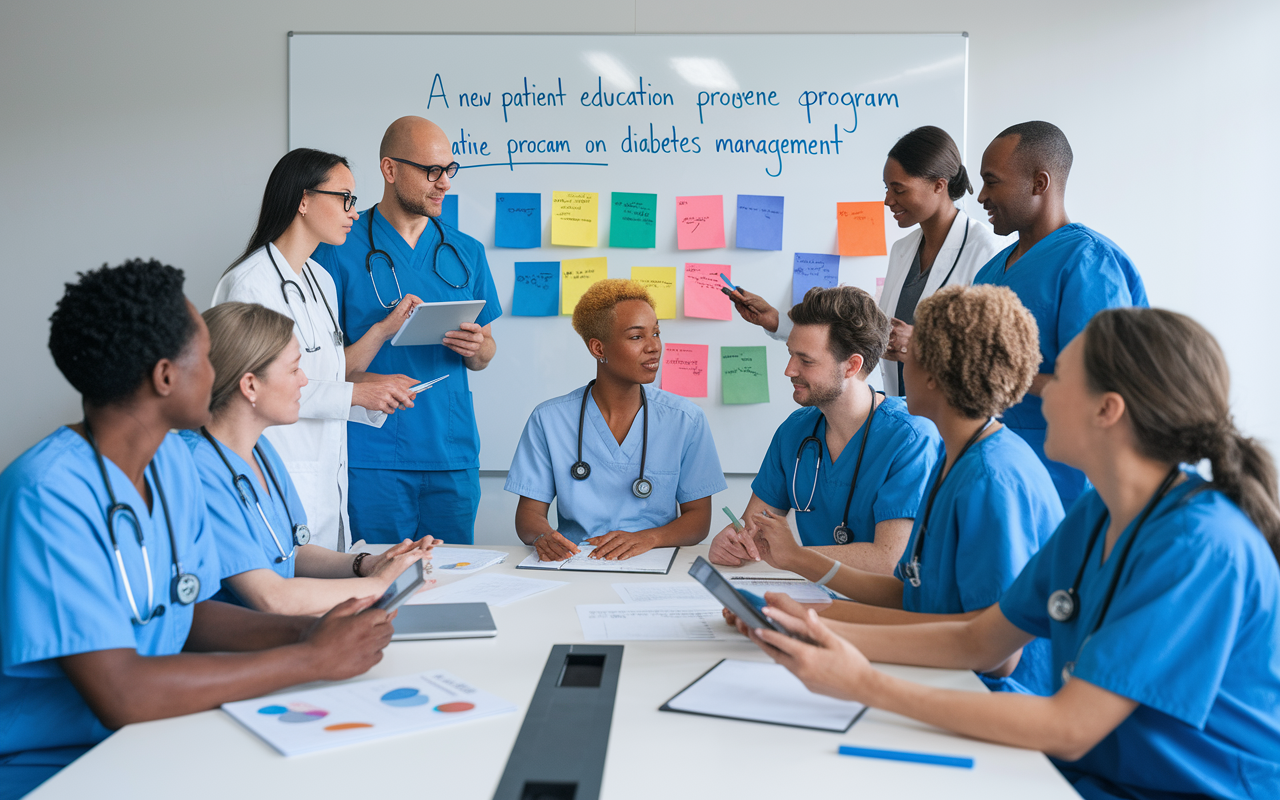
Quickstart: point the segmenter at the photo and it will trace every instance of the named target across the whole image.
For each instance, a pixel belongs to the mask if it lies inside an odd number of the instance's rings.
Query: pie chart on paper
[[[384,704],[395,707],[414,707],[429,704],[429,697],[415,688],[409,687],[403,687],[391,690],[382,695],[380,699]]]

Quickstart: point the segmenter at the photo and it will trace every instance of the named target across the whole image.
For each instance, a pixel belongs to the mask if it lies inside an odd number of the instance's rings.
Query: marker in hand
[[[449,377],[447,373],[445,376],[442,376],[433,380],[419,384],[413,387],[409,391],[412,393],[419,393],[439,382]]]
[[[725,294],[731,296],[733,292],[739,292],[742,290],[733,284],[723,272],[719,276],[728,288],[721,288],[721,291]]]
[[[744,529],[744,526],[732,512],[728,506],[723,508],[724,513],[728,516],[735,531],[740,532]]]

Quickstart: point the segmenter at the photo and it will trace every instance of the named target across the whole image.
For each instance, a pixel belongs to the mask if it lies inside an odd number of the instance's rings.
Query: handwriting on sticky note
[[[609,241],[609,247],[646,248],[654,248],[656,243],[656,216],[657,194],[613,192],[611,196],[611,207]]]
[[[553,245],[591,247],[598,246],[598,194],[590,192],[563,192],[555,191],[552,198],[551,240]]]
[[[737,195],[736,244],[738,248],[766,250],[782,250],[784,197],[778,196]]]
[[[676,315],[676,267],[633,267],[631,271],[631,279],[645,286],[649,291],[655,302],[657,319],[674,319]]]
[[[792,305],[800,303],[809,290],[814,287],[831,288],[838,284],[839,274],[839,256],[826,254],[796,253],[793,262],[793,282]]]
[[[709,345],[666,343],[663,357],[661,387],[664,390],[687,397],[707,397],[707,366],[709,355]]]
[[[495,246],[509,248],[536,248],[541,246],[541,195],[537,193],[496,193],[495,230]]]
[[[515,262],[514,267],[515,280],[513,293],[512,314],[516,316],[556,316],[559,312],[560,262]]]
[[[571,315],[578,302],[590,286],[599,281],[607,278],[607,260],[604,256],[595,258],[569,259],[561,261],[561,314]]]
[[[721,352],[722,401],[725,404],[752,404],[769,402],[769,392],[767,366],[767,349],[763,346],[723,346]]]
[[[688,317],[721,320],[731,320],[732,304],[728,297],[720,291],[724,284],[720,278],[721,272],[732,279],[731,266],[721,264],[708,264],[686,263],[684,285],[684,316]]]
[[[689,196],[677,197],[676,204],[677,241],[678,249],[708,249],[721,248],[725,246],[724,228],[723,195]]]
[[[884,204],[878,201],[869,202],[847,202],[837,203],[837,214],[839,249],[839,254],[845,256],[872,256],[887,254],[884,223]]]

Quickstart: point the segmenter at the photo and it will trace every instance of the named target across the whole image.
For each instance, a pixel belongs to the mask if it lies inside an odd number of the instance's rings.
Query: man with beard
[[[489,326],[502,312],[482,244],[439,220],[445,196],[458,169],[446,133],[427,119],[409,116],[398,119],[387,129],[380,147],[380,170],[385,181],[382,201],[362,213],[342,246],[321,245],[312,257],[332,275],[336,284],[341,327],[355,344],[405,296],[413,295],[425,302],[486,300],[477,320],[447,334],[442,346],[380,347],[367,368],[371,374],[404,374],[421,381],[450,376],[416,397],[413,406],[390,417],[381,429],[353,425],[349,431],[349,510],[354,537],[379,544],[432,535],[449,543],[472,544],[479,501],[479,439],[466,371],[485,369],[497,349]]]
[[[733,567],[760,557],[754,531],[760,521],[796,510],[796,525],[803,545],[818,548],[835,560],[868,571],[891,574],[906,545],[931,472],[941,453],[941,440],[932,422],[908,414],[902,397],[885,398],[866,384],[889,342],[890,322],[869,294],[859,288],[813,288],[788,312],[794,326],[787,343],[790,354],[786,372],[794,387],[793,398],[802,408],[789,416],[775,434],[752,486],[753,492],[743,516],[744,530],[727,527],[712,540],[710,560]],[[819,583],[826,583],[838,569],[839,563]]]

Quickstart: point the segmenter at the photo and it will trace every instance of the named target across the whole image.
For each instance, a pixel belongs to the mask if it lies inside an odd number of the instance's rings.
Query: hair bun
[[[966,193],[973,194],[973,188],[967,173],[965,166],[961,164],[957,173],[948,182],[948,194],[951,200],[960,200]]]

